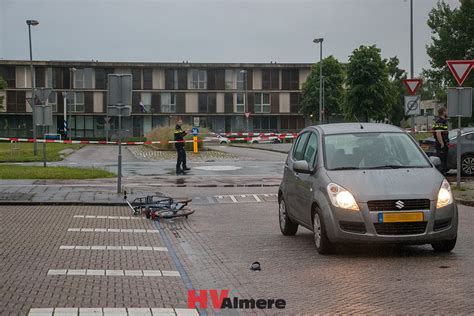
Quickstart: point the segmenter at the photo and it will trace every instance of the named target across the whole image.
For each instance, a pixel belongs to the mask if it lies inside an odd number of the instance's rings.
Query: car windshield
[[[429,162],[411,138],[405,133],[357,133],[353,134],[346,134],[328,135],[324,137],[324,145],[325,163],[326,169],[331,170],[366,169],[384,169],[407,168],[422,168],[431,166]]]

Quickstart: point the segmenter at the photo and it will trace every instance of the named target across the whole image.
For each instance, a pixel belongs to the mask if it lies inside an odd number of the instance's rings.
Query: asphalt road
[[[283,165],[287,155],[275,152],[245,148],[226,146],[214,146],[214,149],[236,155],[239,159],[212,159],[208,161],[190,162],[189,165],[192,169],[189,175],[204,176],[235,176],[264,175],[281,176],[283,169]],[[63,161],[48,163],[52,166],[80,166],[100,168],[115,172],[117,171],[117,164],[118,148],[115,146],[100,146],[88,145],[67,157]],[[139,159],[132,154],[126,146],[124,146],[122,159],[123,163],[123,174],[125,177],[142,176],[159,176],[174,175],[176,162],[174,159],[170,159],[159,161],[144,161]],[[193,154],[188,152],[188,156]]]
[[[192,207],[197,211],[187,219],[166,220],[158,223],[143,219],[131,219],[129,210],[124,207],[92,207],[10,206],[2,207],[1,229],[8,238],[0,249],[2,261],[0,279],[0,315],[26,313],[32,308],[72,307],[79,308],[187,308],[187,289],[230,289],[229,297],[275,299],[284,299],[287,307],[279,314],[325,314],[329,313],[386,314],[470,314],[474,308],[474,256],[472,250],[474,243],[474,208],[460,206],[460,227],[458,244],[451,254],[436,254],[429,246],[385,247],[370,246],[340,247],[334,255],[321,256],[315,250],[310,232],[302,228],[295,237],[282,236],[279,231],[275,188],[165,188],[162,192],[174,195],[195,197]],[[254,314],[253,309],[218,311],[209,307],[206,314]],[[250,265],[255,261],[260,262],[262,271],[250,271]],[[122,271],[122,276],[106,276],[113,270]],[[150,270],[162,272],[160,276],[150,276]],[[274,309],[258,312],[272,314],[278,311]],[[146,251],[144,247],[158,247],[153,251]],[[158,230],[155,234],[142,230]],[[101,246],[116,247],[105,250]]]

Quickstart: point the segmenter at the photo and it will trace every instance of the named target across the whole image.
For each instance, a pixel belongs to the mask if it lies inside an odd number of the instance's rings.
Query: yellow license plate
[[[379,213],[379,222],[387,223],[388,222],[417,222],[424,221],[424,216],[423,212],[405,212],[397,213],[399,212],[395,213]]]

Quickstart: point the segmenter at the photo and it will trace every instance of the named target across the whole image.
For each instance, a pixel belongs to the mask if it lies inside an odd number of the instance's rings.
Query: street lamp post
[[[317,44],[319,43],[320,45],[320,77],[319,84],[320,82],[319,101],[319,124],[322,124],[323,112],[323,105],[322,107],[323,101],[323,91],[322,72],[322,44],[324,39],[322,38],[317,38],[312,41]]]
[[[33,129],[34,149],[34,153],[35,157],[37,155],[36,128],[36,119],[35,106],[36,108],[35,101],[35,87],[34,72],[33,68],[32,51],[31,30],[31,26],[35,26],[39,24],[40,23],[36,20],[26,20],[26,24],[28,25],[29,41],[30,63],[31,86],[31,99],[32,113]]]
[[[72,97],[75,101],[75,96],[73,91],[72,91],[74,87],[74,74],[76,70],[76,68],[72,67],[70,69],[69,67],[70,75],[70,92]],[[69,110],[69,119],[66,125],[67,125],[67,129],[70,142],[72,139],[72,130],[71,126],[72,120],[72,111],[70,107]],[[64,107],[66,110],[67,106],[67,99],[64,104]],[[66,119],[66,114],[64,117],[65,121]]]
[[[244,74],[244,111],[246,119],[246,132],[249,132],[249,118],[246,113],[248,112],[248,107],[247,88],[247,70],[241,70],[240,72]]]
[[[414,62],[413,43],[413,0],[410,0],[410,78],[413,79],[414,77]],[[412,128],[415,129],[415,115],[413,115],[412,118]]]

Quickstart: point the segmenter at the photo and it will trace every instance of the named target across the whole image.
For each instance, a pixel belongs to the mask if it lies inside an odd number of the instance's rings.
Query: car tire
[[[258,144],[258,141],[255,140],[250,143],[252,144]]]
[[[456,238],[449,240],[445,240],[437,242],[432,243],[431,245],[433,249],[437,252],[451,252],[454,248],[456,244],[457,238]]]
[[[461,174],[464,176],[474,176],[474,155],[470,154],[469,154],[462,156],[461,163]]]
[[[316,207],[314,211],[313,220],[313,236],[315,245],[318,253],[323,255],[332,253],[334,246],[330,241],[327,236],[327,232],[325,224],[323,218],[322,213],[320,209]]]
[[[223,145],[227,145],[227,142],[223,141],[221,141],[220,144]]]
[[[292,222],[288,215],[286,203],[283,197],[279,201],[279,223],[280,229],[282,234],[286,236],[294,236],[297,232],[298,228],[298,224]]]

